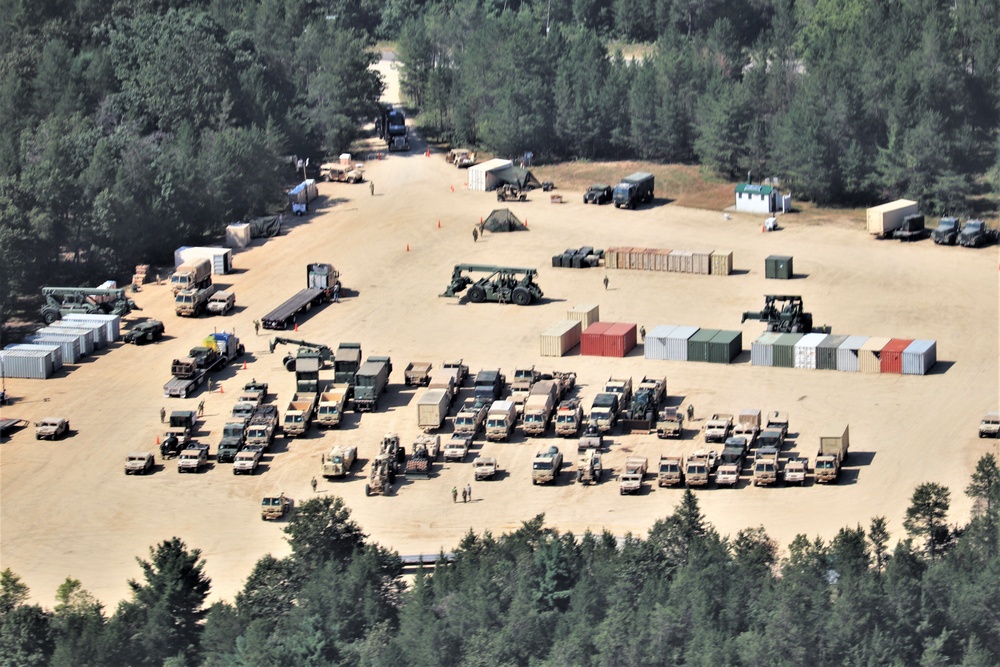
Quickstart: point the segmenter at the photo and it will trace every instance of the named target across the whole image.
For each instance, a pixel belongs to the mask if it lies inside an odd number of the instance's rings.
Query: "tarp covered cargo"
[[[492,211],[490,215],[483,221],[483,229],[492,232],[503,232],[527,230],[527,227],[508,209],[497,209]]]
[[[529,170],[513,165],[504,168],[493,170],[491,173],[499,182],[517,186],[523,190],[531,188],[541,188],[542,184]]]
[[[280,220],[278,216],[264,216],[252,218],[247,222],[250,226],[250,238],[263,238],[276,236],[280,234],[281,228]]]

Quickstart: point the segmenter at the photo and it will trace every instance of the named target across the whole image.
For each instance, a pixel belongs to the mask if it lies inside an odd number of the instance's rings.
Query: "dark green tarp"
[[[487,231],[496,232],[503,232],[527,230],[527,227],[508,209],[495,209],[483,222],[483,229]]]
[[[276,236],[280,234],[281,228],[280,220],[278,216],[266,216],[249,219],[248,223],[250,226],[250,238],[263,238]]]
[[[500,182],[517,186],[523,190],[531,188],[542,188],[541,184],[531,172],[524,168],[512,165],[500,170],[490,171]]]

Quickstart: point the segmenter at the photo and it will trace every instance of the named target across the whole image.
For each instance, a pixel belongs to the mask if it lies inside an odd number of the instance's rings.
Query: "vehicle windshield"
[[[536,470],[551,470],[553,466],[550,461],[539,461],[535,462],[533,468]]]
[[[831,469],[834,467],[832,461],[819,460],[816,464],[816,469]]]
[[[339,456],[331,456],[330,461],[330,462],[335,464],[339,464],[343,463],[343,457],[338,455]]]

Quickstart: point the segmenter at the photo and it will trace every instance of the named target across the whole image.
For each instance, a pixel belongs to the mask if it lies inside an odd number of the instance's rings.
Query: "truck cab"
[[[773,446],[767,445],[759,448],[755,456],[752,477],[752,482],[754,486],[764,486],[776,483],[778,478],[778,465],[779,449]]]
[[[713,442],[724,443],[731,433],[733,425],[733,418],[731,414],[715,413],[707,422],[705,428],[705,442]]]
[[[683,464],[680,457],[672,456],[661,456],[658,466],[657,483],[659,487],[668,487],[682,484],[684,480],[683,473]]]
[[[246,442],[246,431],[248,420],[230,420],[223,427],[223,433],[217,451],[217,461],[221,463],[232,462],[243,447]]]
[[[572,399],[561,402],[556,412],[555,429],[556,434],[563,437],[572,437],[578,434],[582,423],[583,414],[579,399]]]
[[[641,492],[642,484],[647,470],[648,462],[647,457],[631,456],[626,459],[624,469],[619,478],[619,487],[621,495],[630,494],[637,494]]]
[[[976,219],[970,219],[963,226],[959,236],[959,244],[964,247],[978,247],[990,244],[995,240],[995,232],[988,227],[984,221]]]
[[[498,370],[482,370],[477,373],[474,385],[474,397],[488,402],[499,400],[503,395],[506,383],[505,376]]]
[[[1000,412],[988,412],[983,417],[980,423],[979,430],[979,438],[991,437],[994,438],[1000,437]]]
[[[937,226],[932,232],[932,238],[935,244],[944,245],[955,245],[959,236],[960,224],[958,219],[953,217],[942,217]]]
[[[532,465],[532,484],[554,483],[557,479],[563,462],[563,456],[555,446],[551,446],[546,450],[541,450],[537,452]]]

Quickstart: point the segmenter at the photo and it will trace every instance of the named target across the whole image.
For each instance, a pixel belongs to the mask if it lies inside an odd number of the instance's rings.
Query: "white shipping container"
[[[493,159],[473,166],[467,170],[468,186],[469,190],[482,191],[487,191],[495,189],[498,183],[496,176],[491,174],[491,172],[507,168],[513,165],[512,160],[497,159]]]
[[[98,335],[93,328],[84,328],[78,325],[67,325],[58,321],[36,332],[37,335],[55,335],[59,336],[66,335],[75,336],[79,339],[81,356],[86,356],[92,353],[97,346],[96,341]]]
[[[233,249],[238,249],[247,247],[251,241],[251,232],[250,225],[246,223],[235,223],[227,226],[226,231],[226,246]]]
[[[667,347],[669,334],[677,328],[677,325],[658,325],[647,333],[644,342],[644,355],[646,359],[668,360],[668,356]]]
[[[71,314],[63,317],[63,320],[69,322],[81,321],[99,324],[104,327],[105,335],[105,339],[107,343],[115,342],[120,339],[120,330],[121,316],[108,314]]]
[[[561,357],[579,344],[582,330],[580,322],[575,320],[567,320],[558,323],[540,335],[540,355]]]
[[[936,340],[915,340],[902,352],[902,374],[924,375],[936,364]]]
[[[688,339],[700,330],[700,327],[685,325],[678,326],[667,335],[667,359],[671,360],[688,361]]]
[[[816,352],[817,346],[829,335],[821,333],[811,333],[803,336],[794,346],[794,360],[793,365],[795,368],[816,369]]]
[[[52,367],[53,371],[59,370],[63,365],[62,349],[60,345],[54,344],[41,344],[22,343],[18,344],[13,344],[5,346],[4,350],[16,350],[41,351],[50,356],[52,361]]]
[[[0,377],[11,378],[38,379],[46,379],[54,373],[52,354],[43,350],[20,349],[22,350],[0,350]]]
[[[837,350],[837,370],[852,372],[857,372],[859,368],[858,363],[858,354],[860,349],[868,340],[869,336],[849,336]]]
[[[756,339],[751,343],[751,365],[760,366],[768,367],[773,366],[773,344],[782,334],[779,332],[764,332]]]
[[[232,270],[232,251],[230,248],[214,247],[190,247],[184,246],[175,250],[175,268],[187,261],[200,258],[208,258],[212,264],[212,274],[217,275],[222,275],[228,273]]]
[[[80,340],[78,336],[68,335],[61,336],[53,334],[46,335],[34,334],[25,337],[24,342],[29,344],[46,345],[57,345],[61,348],[62,359],[64,364],[77,364],[81,356],[80,349]]]

